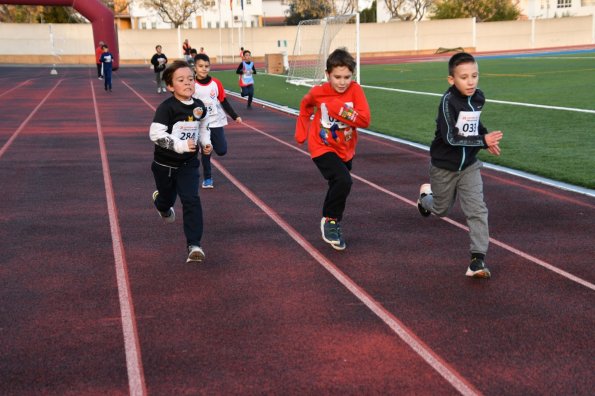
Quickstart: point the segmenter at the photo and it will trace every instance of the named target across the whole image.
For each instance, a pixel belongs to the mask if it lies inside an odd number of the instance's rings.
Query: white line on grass
[[[108,210],[114,257],[123,333],[130,395],[142,396],[147,394],[142,363],[141,353],[129,280],[127,264],[120,230],[109,165],[99,114],[93,82],[90,82],[94,106],[102,167]]]
[[[484,167],[490,169],[509,174],[535,182],[564,190],[586,195],[591,197],[595,197],[595,190],[585,188],[531,174],[526,172],[498,165],[488,163],[484,163]],[[428,146],[398,138],[362,128],[358,128],[358,132],[364,133],[384,139],[396,142],[427,151],[430,151]],[[253,98],[255,104],[256,103],[270,107],[283,112],[297,116],[300,112],[287,106],[280,105],[260,99]],[[232,91],[226,90],[226,94],[239,98],[240,95]]]
[[[530,261],[581,285],[595,291],[595,285],[583,279],[576,276],[542,260],[500,241],[490,237],[490,242],[510,252]],[[417,203],[374,183],[351,172],[352,177],[368,185],[373,188],[385,193],[403,202],[416,207]],[[288,147],[289,147],[305,155],[309,156],[308,152],[282,140],[259,129],[243,122],[244,125],[253,130]],[[468,231],[466,226],[447,217],[439,218],[461,229]]]

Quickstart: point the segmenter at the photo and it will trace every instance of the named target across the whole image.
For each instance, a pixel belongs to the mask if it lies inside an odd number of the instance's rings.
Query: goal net
[[[290,58],[287,82],[296,85],[316,85],[326,80],[325,72],[326,60],[329,54],[337,48],[344,48],[356,58],[359,71],[359,14],[347,14],[317,19],[301,21],[298,25],[292,56]],[[359,82],[359,78],[357,75],[353,77]]]

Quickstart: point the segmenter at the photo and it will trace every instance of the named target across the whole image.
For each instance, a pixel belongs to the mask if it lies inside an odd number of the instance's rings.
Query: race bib
[[[466,137],[469,136],[477,136],[479,133],[479,123],[481,111],[472,112],[466,111],[460,111],[455,127],[458,128],[458,135]]]
[[[191,139],[197,142],[199,137],[199,121],[182,121],[178,122],[173,126],[171,134],[181,140],[186,140]]]
[[[213,101],[208,101],[206,100],[202,102],[205,104],[205,105],[207,109],[207,114],[210,115],[215,115],[218,113],[216,103]]]

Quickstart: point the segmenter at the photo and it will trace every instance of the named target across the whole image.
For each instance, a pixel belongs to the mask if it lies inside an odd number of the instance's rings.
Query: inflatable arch
[[[115,32],[113,12],[109,9],[99,0],[10,0],[0,0],[0,3],[15,5],[32,5],[55,6],[68,6],[72,7],[92,23],[93,37],[94,44],[92,54],[100,41],[105,42],[109,47],[110,52],[114,55],[113,69],[116,70],[119,66],[119,51],[117,37]]]

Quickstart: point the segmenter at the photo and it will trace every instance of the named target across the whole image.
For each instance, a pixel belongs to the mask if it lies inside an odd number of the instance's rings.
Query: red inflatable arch
[[[0,3],[6,4],[23,5],[65,6],[73,7],[77,11],[92,22],[93,38],[94,44],[92,54],[100,41],[105,42],[109,47],[110,52],[114,55],[113,69],[116,70],[119,66],[119,53],[117,37],[115,33],[114,20],[113,12],[109,9],[99,0],[27,0],[0,0]]]

